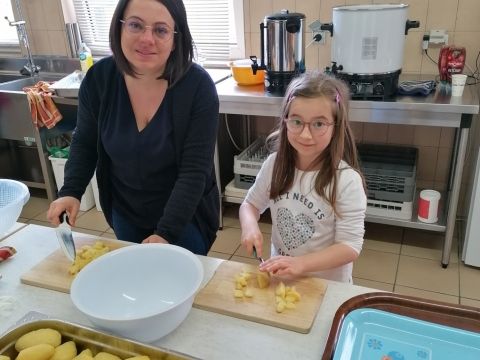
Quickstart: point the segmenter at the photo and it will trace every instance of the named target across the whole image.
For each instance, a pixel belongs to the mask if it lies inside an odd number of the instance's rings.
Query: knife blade
[[[76,256],[76,251],[71,229],[69,222],[68,216],[65,211],[59,216],[60,221],[60,225],[56,228],[56,232],[57,238],[62,249],[65,255],[73,262]]]
[[[253,246],[253,256],[259,260],[261,264],[262,263],[264,262],[264,259],[263,258],[258,256],[257,253],[255,246]]]

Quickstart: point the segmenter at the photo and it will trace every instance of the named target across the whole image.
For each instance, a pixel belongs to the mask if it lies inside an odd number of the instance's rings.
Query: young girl
[[[319,73],[306,73],[292,81],[287,89],[283,103],[283,110],[277,130],[270,135],[266,142],[273,144],[276,151],[267,158],[240,208],[241,242],[250,255],[255,248],[258,256],[262,256],[263,237],[258,225],[259,216],[269,207],[272,219],[272,257],[261,264],[260,269],[280,276],[295,277],[310,275],[343,282],[352,282],[352,262],[358,257],[363,243],[366,200],[363,177],[360,173],[354,139],[348,120],[349,92],[343,82],[327,75]]]

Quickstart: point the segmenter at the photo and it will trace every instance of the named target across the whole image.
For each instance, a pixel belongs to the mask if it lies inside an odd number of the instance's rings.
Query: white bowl
[[[0,235],[2,235],[14,225],[21,213],[23,207],[30,198],[28,187],[24,184],[18,181],[7,179],[0,179]]]
[[[97,327],[117,334],[121,336],[144,342],[154,342],[177,328],[189,313],[196,293],[203,278],[203,266],[195,254],[181,247],[167,244],[136,244],[115,250],[100,257],[90,263],[78,273],[72,283],[70,294],[74,304]]]

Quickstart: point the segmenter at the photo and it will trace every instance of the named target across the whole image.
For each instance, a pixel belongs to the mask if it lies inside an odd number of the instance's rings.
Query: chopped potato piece
[[[261,273],[257,273],[257,280],[259,288],[264,289],[262,288],[267,288],[270,284],[270,279],[269,274],[264,272],[259,272]]]
[[[253,293],[251,289],[247,288],[243,291],[244,296],[248,298],[252,298],[253,297]]]
[[[11,360],[9,356],[4,355],[0,355],[0,360]]]
[[[282,297],[283,299],[285,296],[285,286],[283,282],[280,282],[277,286],[275,292],[275,294]]]
[[[234,297],[237,298],[243,298],[244,294],[242,290],[236,289],[235,289],[234,293]]]
[[[79,252],[77,252],[74,263],[70,266],[69,271],[70,274],[73,275],[77,274],[80,270],[93,260],[106,253],[111,249],[107,246],[101,241],[97,241],[92,245],[86,245],[81,248]]]

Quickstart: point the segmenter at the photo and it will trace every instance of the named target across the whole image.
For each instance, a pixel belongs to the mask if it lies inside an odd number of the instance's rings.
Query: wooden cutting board
[[[305,278],[294,281],[283,281],[286,286],[294,286],[301,296],[301,300],[297,303],[295,309],[286,309],[281,313],[276,313],[275,288],[279,283],[278,279],[272,278],[269,288],[260,289],[255,278],[259,268],[254,265],[230,261],[224,261],[218,268],[212,278],[204,288],[200,290],[194,301],[194,307],[265,324],[303,333],[309,332],[323,299],[327,286],[326,281],[318,278]],[[252,274],[248,286],[253,292],[253,297],[240,299],[234,297],[235,281],[235,276],[244,270]]]
[[[31,269],[21,276],[21,282],[30,285],[49,289],[62,292],[69,293],[71,284],[75,276],[69,274],[69,269],[71,262],[66,256],[60,248],[59,248],[37,264]],[[112,250],[125,246],[131,245],[133,243],[116,240],[101,238],[84,238],[74,237],[75,245],[77,252],[83,245],[92,245],[97,241],[101,241]]]

